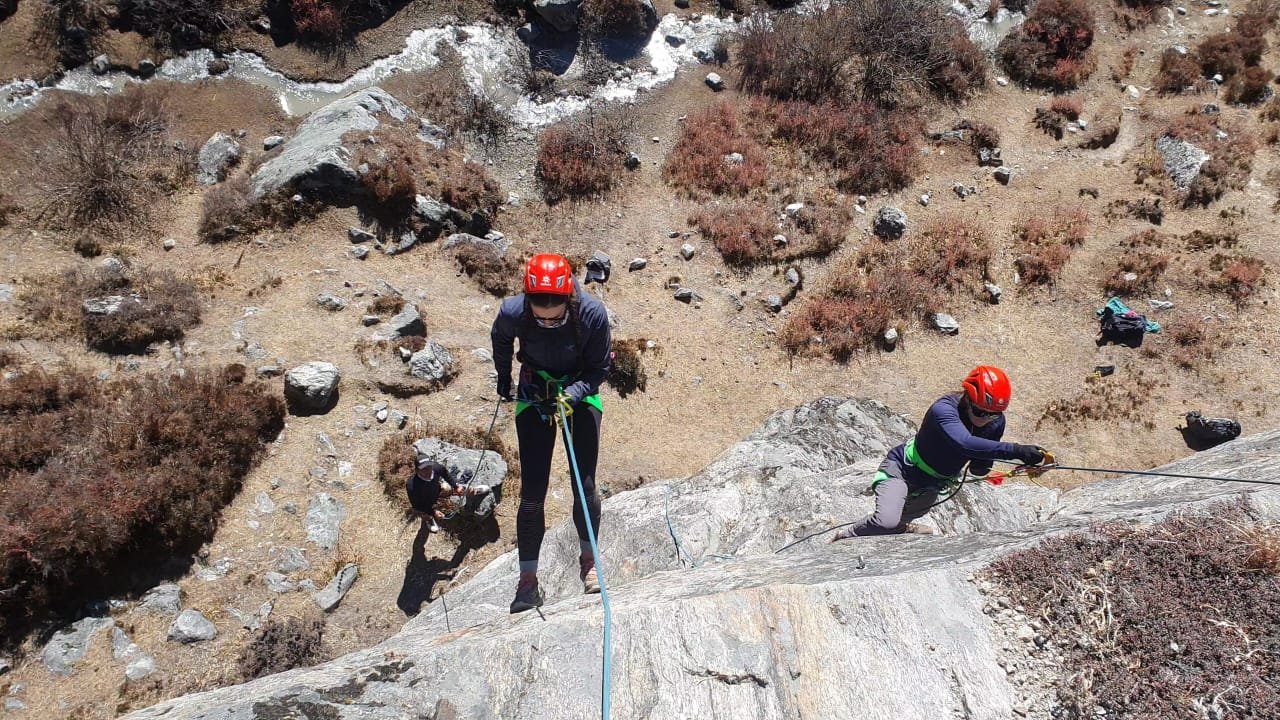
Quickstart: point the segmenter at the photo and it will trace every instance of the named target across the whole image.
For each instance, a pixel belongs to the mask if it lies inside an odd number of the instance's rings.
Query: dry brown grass
[[[314,618],[305,620],[296,616],[282,619],[271,618],[243,648],[239,660],[239,670],[245,681],[301,667],[314,665],[326,659],[323,643],[325,620]]]
[[[1056,700],[1063,718],[1095,715],[1094,708],[1119,709],[1127,717],[1171,718],[1192,713],[1206,717],[1236,718],[1271,717],[1280,709],[1280,687],[1268,680],[1280,671],[1275,654],[1268,651],[1268,640],[1280,630],[1273,608],[1279,603],[1280,535],[1273,524],[1260,522],[1245,500],[1172,515],[1158,524],[1142,527],[1116,521],[1078,534],[1057,538],[994,563],[986,574],[1008,594],[1010,605],[1026,607],[1026,616],[1041,620],[1046,641],[1065,656],[1062,675],[1048,680],[1059,688]]]
[[[1036,423],[1037,431],[1051,422],[1068,434],[1091,423],[1113,423],[1124,422],[1137,424],[1152,430],[1156,427],[1147,409],[1157,390],[1168,384],[1158,377],[1154,377],[1141,367],[1125,372],[1123,382],[1113,378],[1087,377],[1084,390],[1074,395],[1050,400]]]
[[[144,88],[111,97],[57,100],[49,110],[48,135],[41,139],[36,155],[41,171],[31,178],[39,188],[44,202],[40,215],[66,227],[79,228],[106,237],[119,229],[137,227],[149,216],[157,195],[171,192],[186,181],[190,171],[189,158],[175,150],[170,131],[171,116],[162,93]]]
[[[6,491],[0,495],[0,579],[0,624],[5,645],[17,645],[28,630],[57,612],[80,609],[86,597],[114,596],[126,591],[137,568],[155,568],[170,557],[189,557],[214,534],[223,507],[238,493],[239,484],[283,426],[284,402],[263,385],[243,383],[244,366],[233,366],[225,372],[189,371],[183,376],[151,377],[102,382],[73,370],[54,375],[36,368],[25,368],[16,380],[0,384],[0,468]]]
[[[482,289],[496,297],[507,297],[521,291],[523,286],[521,261],[498,253],[496,249],[486,245],[470,244],[463,244],[454,251],[454,257],[463,273],[473,280]]]
[[[119,273],[105,270],[88,271],[70,270],[57,277],[27,283],[22,299],[23,309],[30,322],[42,328],[47,335],[53,337],[81,334],[89,347],[104,352],[122,354],[145,352],[152,343],[181,340],[185,331],[199,322],[201,309],[194,285],[167,272],[130,267]],[[119,311],[111,314],[91,314],[82,307],[86,299],[120,295],[125,298]]]

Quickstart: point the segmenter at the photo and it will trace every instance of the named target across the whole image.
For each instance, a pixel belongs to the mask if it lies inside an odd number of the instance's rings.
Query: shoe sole
[[[516,602],[511,605],[510,610],[510,614],[516,614],[540,607],[542,603],[535,603]]]

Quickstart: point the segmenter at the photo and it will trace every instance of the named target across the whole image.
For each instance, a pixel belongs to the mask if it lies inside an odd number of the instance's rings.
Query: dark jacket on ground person
[[[525,381],[528,370],[541,370],[555,377],[567,377],[566,393],[576,386],[576,393],[579,398],[596,394],[609,372],[611,340],[607,312],[604,305],[595,297],[575,290],[579,303],[576,322],[573,316],[560,328],[541,328],[536,325],[524,293],[504,300],[491,331],[495,368],[500,378],[511,376],[515,339],[520,338],[521,383]]]
[[[914,451],[919,460],[940,475],[947,477],[958,477],[968,462],[970,475],[981,476],[990,472],[993,460],[1004,460],[1016,458],[1018,453],[1013,444],[1001,441],[1005,428],[1005,420],[1002,414],[984,427],[973,427],[962,406],[962,393],[953,393],[939,398],[928,410],[914,440]],[[935,485],[938,480],[917,466],[908,480],[916,484]]]

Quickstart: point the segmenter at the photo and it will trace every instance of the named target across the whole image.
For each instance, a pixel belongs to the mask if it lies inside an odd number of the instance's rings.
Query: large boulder
[[[360,175],[352,165],[353,151],[342,140],[349,133],[370,134],[388,120],[399,123],[418,122],[413,111],[381,88],[371,87],[336,101],[312,113],[283,145],[278,154],[259,168],[252,178],[253,195],[259,200],[282,192],[315,191],[325,195],[341,197],[357,194],[360,189]]]
[[[202,147],[198,155],[196,178],[197,182],[202,185],[212,185],[220,182],[226,178],[228,170],[240,161],[242,150],[240,144],[233,138],[225,133],[219,132],[210,137]]]
[[[500,487],[508,471],[507,464],[500,454],[494,451],[486,451],[464,448],[436,438],[424,438],[416,441],[412,446],[415,456],[415,464],[423,461],[438,463],[446,467],[451,477],[457,482],[488,486],[492,488]]]
[[[331,407],[336,398],[337,390],[342,375],[336,365],[326,362],[309,362],[291,369],[285,375],[284,395],[292,410],[301,413],[324,412]]]
[[[89,617],[82,619],[65,629],[55,633],[43,649],[41,657],[44,664],[49,671],[58,675],[70,675],[73,671],[73,667],[84,658],[93,639],[98,633],[114,626],[114,622],[111,618]]]
[[[1166,174],[1179,190],[1186,190],[1199,175],[1203,165],[1211,159],[1211,155],[1202,149],[1188,142],[1165,134],[1155,141],[1155,146],[1162,159]]]
[[[915,718],[1011,718],[1020,692],[1001,663],[1003,636],[983,608],[987,601],[972,577],[993,561],[1054,534],[1085,529],[1105,520],[1152,521],[1190,506],[1247,493],[1264,515],[1280,518],[1280,489],[1173,479],[1118,478],[1064,493],[1029,485],[973,486],[926,516],[945,535],[868,538],[829,544],[825,535],[775,554],[782,545],[836,523],[856,519],[873,505],[865,491],[885,451],[914,432],[914,424],[873,401],[825,398],[772,415],[760,429],[690,478],[646,486],[605,500],[602,540],[613,626],[612,699],[617,718],[825,717],[864,720]],[[512,551],[412,619],[401,632],[378,645],[321,665],[171,700],[126,717],[137,719],[208,720],[297,715],[388,720],[405,716],[534,719],[599,717],[603,620],[598,596],[583,596],[577,574],[578,539],[568,520],[546,534],[539,571],[549,598],[541,614],[508,615],[518,560]],[[1280,431],[1229,443],[1169,467],[1174,472],[1214,474],[1235,470],[1246,457],[1251,477],[1274,478],[1280,471]]]
[[[891,206],[885,206],[878,211],[874,219],[873,230],[876,236],[887,240],[900,238],[906,232],[908,225],[907,215],[901,209]]]
[[[565,33],[576,29],[579,19],[582,4],[582,0],[533,0],[533,6],[536,13],[545,21],[557,30]]]
[[[428,341],[422,349],[413,354],[409,360],[409,374],[416,379],[432,382],[442,383],[456,373],[456,363],[451,353],[443,346],[433,339]]]

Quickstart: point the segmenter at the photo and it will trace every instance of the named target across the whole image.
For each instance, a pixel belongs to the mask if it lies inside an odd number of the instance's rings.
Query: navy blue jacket
[[[1012,444],[1000,441],[1006,428],[1003,414],[982,428],[972,426],[965,411],[960,408],[962,394],[954,393],[939,398],[929,409],[915,437],[915,449],[920,459],[937,472],[948,477],[957,477],[969,462],[969,473],[976,476],[986,475],[991,469],[993,460],[1016,460]]]
[[[515,340],[519,337],[523,379],[526,370],[542,370],[556,377],[568,376],[571,380],[564,390],[578,386],[583,397],[595,394],[608,374],[611,358],[611,338],[606,308],[599,300],[588,294],[579,292],[579,328],[576,332],[572,320],[559,328],[540,328],[528,315],[524,293],[504,300],[491,330],[494,366],[500,378],[511,376]],[[582,348],[578,347],[579,332]]]

